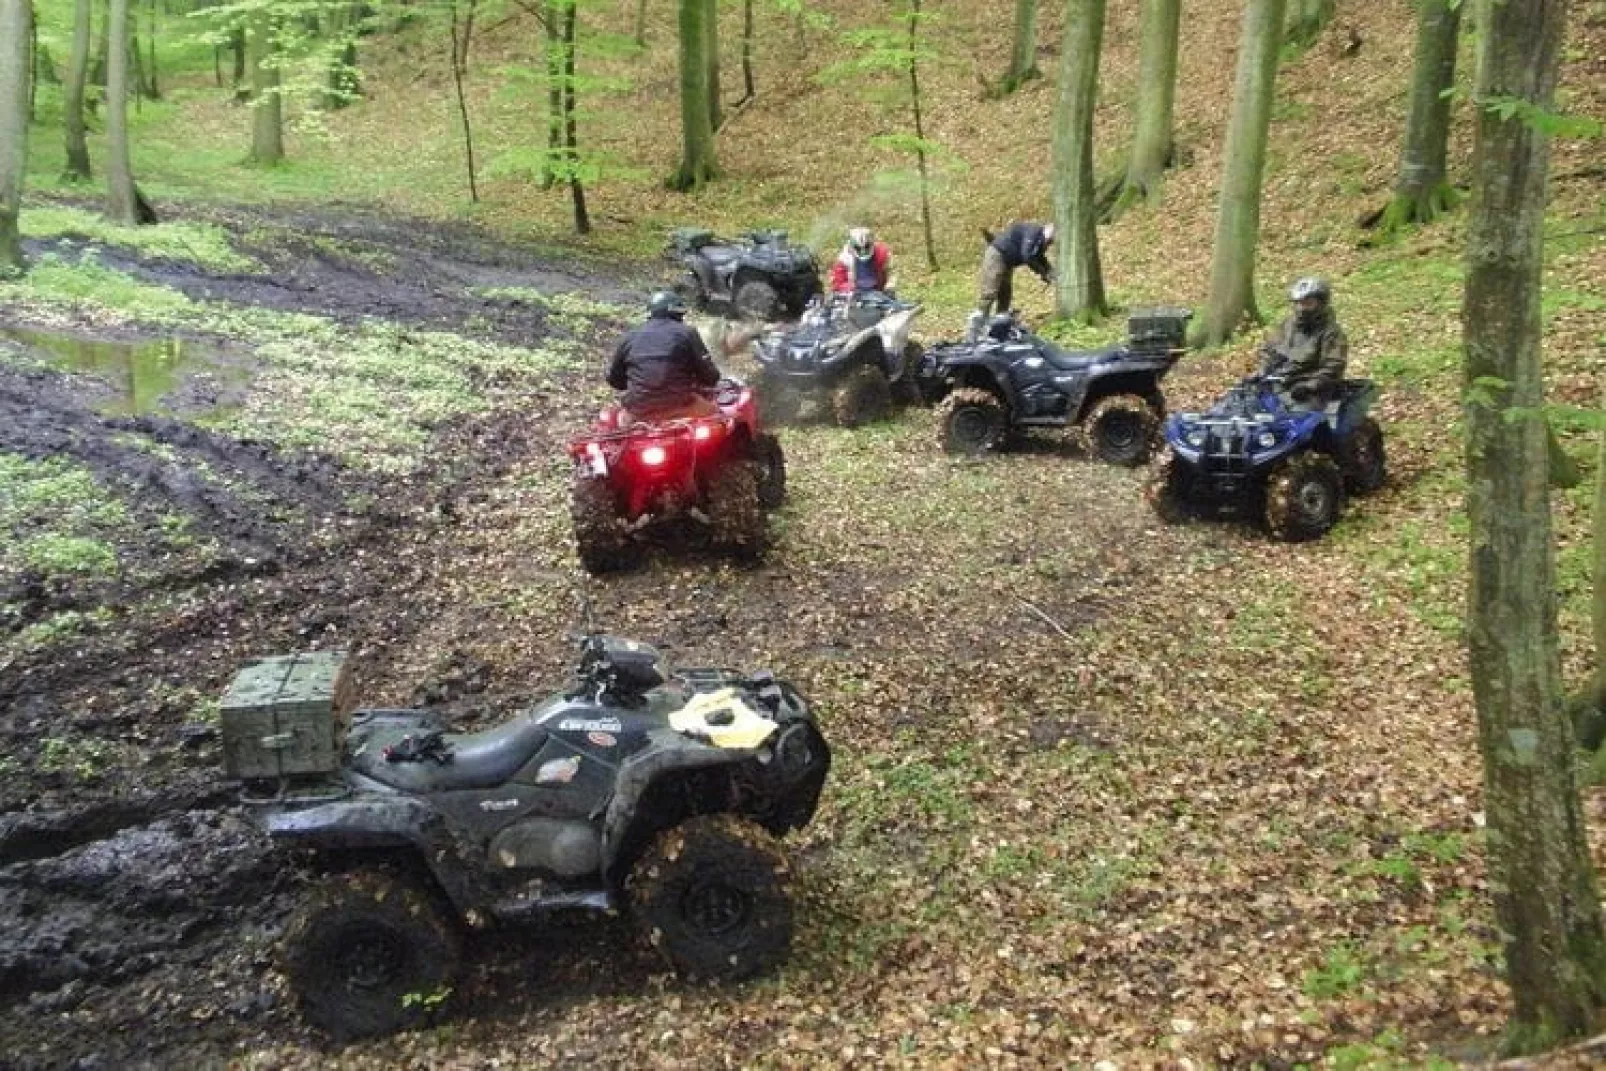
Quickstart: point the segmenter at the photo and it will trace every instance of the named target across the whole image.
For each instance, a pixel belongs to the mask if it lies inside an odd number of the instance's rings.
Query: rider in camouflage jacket
[[[1263,349],[1262,373],[1275,372],[1284,376],[1284,390],[1294,402],[1318,408],[1331,399],[1344,376],[1347,360],[1347,340],[1331,308],[1331,289],[1324,280],[1303,277],[1289,291],[1294,310],[1276,330]]]

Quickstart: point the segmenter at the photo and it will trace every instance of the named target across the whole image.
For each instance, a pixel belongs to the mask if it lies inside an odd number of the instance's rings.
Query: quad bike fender
[[[271,811],[263,817],[263,826],[272,838],[295,846],[316,849],[382,848],[412,848],[428,854],[446,839],[446,827],[435,810],[416,798],[397,794],[372,794],[360,792],[345,799],[304,807],[288,807]]]
[[[937,372],[949,391],[954,388],[977,388],[987,390],[1002,397],[1012,411],[1017,412],[1021,409],[1019,393],[1007,375],[1001,376],[996,372],[992,360],[970,355],[958,355],[944,357]]]
[[[909,338],[914,320],[923,307],[916,305],[911,308],[898,311],[882,319],[872,329],[880,338],[886,371],[889,380],[896,381],[903,371],[901,356]]]
[[[1159,381],[1171,366],[1171,359],[1160,357],[1134,357],[1126,351],[1118,351],[1108,358],[1091,364],[1083,375],[1079,394],[1074,390],[1067,390],[1068,383],[1059,385],[1071,397],[1068,409],[1076,423],[1082,421],[1095,405],[1107,397],[1118,394],[1133,394],[1146,398],[1157,396]]]
[[[604,819],[602,845],[603,875],[611,881],[622,878],[620,871],[621,853],[632,841],[631,832],[635,829],[661,820],[661,816],[641,813],[640,803],[656,782],[669,781],[686,773],[739,764],[754,755],[754,749],[716,748],[683,738],[678,738],[637,754],[620,769]]]

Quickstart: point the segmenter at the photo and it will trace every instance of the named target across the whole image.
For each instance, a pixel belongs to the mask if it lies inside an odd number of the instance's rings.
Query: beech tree
[[[1555,95],[1566,0],[1480,0],[1475,135],[1463,319],[1468,517],[1470,521],[1468,652],[1483,760],[1489,884],[1504,943],[1505,972],[1513,1000],[1508,1048],[1526,1052],[1593,1031],[1606,998],[1606,938],[1574,775],[1574,737],[1562,705],[1540,339],[1543,218],[1549,157],[1546,127]]]
[[[1107,312],[1098,247],[1093,168],[1093,123],[1106,4],[1104,0],[1067,0],[1057,103],[1054,120],[1052,169],[1057,241],[1061,247],[1056,270],[1056,310],[1059,317],[1087,321],[1102,318]]]
[[[91,178],[91,165],[85,137],[84,103],[91,39],[92,0],[76,0],[74,8],[74,29],[64,88],[64,117],[66,162],[63,176],[69,180],[86,181]]]
[[[1283,33],[1284,42],[1296,49],[1305,49],[1315,42],[1335,14],[1336,0],[1287,0]]]
[[[1111,220],[1133,204],[1156,196],[1164,171],[1172,164],[1175,154],[1174,131],[1174,107],[1178,60],[1181,0],[1142,0],[1140,19],[1140,52],[1133,140],[1125,168],[1101,189],[1098,197],[1101,219]]]
[[[706,89],[710,128],[716,132],[722,124],[720,64],[718,24],[718,0],[707,0],[702,27],[706,36],[703,57],[706,68]]]
[[[710,39],[704,23],[710,8],[706,0],[679,0],[679,69],[683,150],[682,161],[667,183],[671,188],[684,191],[697,189],[716,176],[713,127],[709,102],[708,67],[704,53]]]
[[[109,49],[106,62],[107,81],[105,102],[107,111],[107,198],[105,214],[113,222],[125,225],[156,223],[156,216],[136,187],[132,174],[127,127],[127,103],[129,95],[129,77],[128,18],[129,0],[110,0],[107,23],[109,39],[119,45]]]
[[[24,267],[19,224],[21,195],[26,163],[26,139],[28,131],[29,64],[32,35],[32,9],[29,0],[0,0],[0,276],[21,271]]]
[[[280,74],[274,55],[274,30],[272,17],[266,9],[254,12],[247,26],[247,62],[252,90],[253,122],[249,162],[268,166],[280,162],[284,159],[282,104],[279,88]]]
[[[1462,0],[1418,0],[1418,17],[1409,110],[1393,195],[1387,205],[1369,221],[1386,234],[1415,223],[1426,223],[1454,207],[1459,196],[1447,180],[1447,154],[1452,102],[1449,93],[1454,84]]]
[[[1236,70],[1233,103],[1224,150],[1208,300],[1193,337],[1197,345],[1216,345],[1229,338],[1246,315],[1259,322],[1260,318],[1253,291],[1255,256],[1258,240],[1262,181],[1278,57],[1282,39],[1284,0],[1248,0],[1244,11]]]
[[[1015,0],[1015,15],[1010,64],[999,88],[1000,93],[1006,95],[1012,93],[1026,82],[1041,75],[1036,63],[1037,53],[1037,32],[1038,0]]]

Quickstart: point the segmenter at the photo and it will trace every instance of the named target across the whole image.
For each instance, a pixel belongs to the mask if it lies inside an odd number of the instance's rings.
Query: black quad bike
[[[918,382],[925,398],[937,404],[939,442],[948,453],[979,454],[1000,448],[1012,434],[1034,427],[1078,427],[1085,433],[1093,454],[1106,463],[1132,467],[1145,463],[1157,445],[1165,404],[1159,383],[1183,353],[1189,309],[1148,307],[1130,313],[1127,341],[1095,350],[1070,352],[1027,331],[1013,312],[994,317],[983,326],[977,313],[966,341],[934,345],[921,360]]]
[[[797,327],[772,331],[753,342],[753,353],[759,369],[754,388],[767,421],[785,422],[796,418],[804,401],[813,400],[841,426],[852,427],[881,418],[895,404],[908,404],[922,400],[915,379],[922,351],[908,336],[922,306],[901,300],[885,291],[860,291],[832,296],[829,302],[812,302]]]
[[[282,964],[307,1020],[340,1039],[381,1034],[415,1024],[448,998],[459,966],[463,929],[514,923],[561,909],[625,912],[676,972],[710,981],[734,981],[772,969],[788,957],[793,927],[786,860],[775,839],[811,821],[830,763],[830,752],[803,697],[768,673],[686,668],[671,676],[652,647],[594,632],[585,636],[573,686],[498,727],[473,734],[454,733],[428,712],[366,709],[343,718],[328,689],[307,689],[306,660],[286,670],[273,658],[241,671],[224,702],[224,749],[231,774],[244,777],[248,801],[274,841],[303,852],[323,879],[286,928]],[[263,756],[301,754],[297,776],[263,780]],[[334,747],[307,749],[306,740],[333,732]]]
[[[809,248],[790,245],[785,231],[749,231],[739,240],[720,239],[707,229],[679,228],[672,233],[665,257],[685,270],[674,289],[698,310],[732,314],[745,319],[766,322],[800,315],[811,299],[821,292],[818,264]]]

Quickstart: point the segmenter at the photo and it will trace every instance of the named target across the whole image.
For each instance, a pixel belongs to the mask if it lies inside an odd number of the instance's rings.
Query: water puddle
[[[248,368],[227,361],[218,347],[180,338],[141,342],[106,341],[42,330],[14,327],[0,328],[0,339],[10,340],[39,355],[61,370],[92,375],[106,383],[116,394],[98,407],[104,414],[124,416],[155,414],[196,416],[229,408],[251,377]]]

